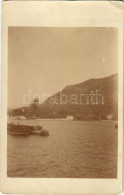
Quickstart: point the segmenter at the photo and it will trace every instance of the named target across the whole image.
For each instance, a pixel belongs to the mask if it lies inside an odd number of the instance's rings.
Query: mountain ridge
[[[103,78],[90,79],[81,83],[73,85],[69,85],[67,86],[62,90],[51,96],[45,101],[44,100],[43,104],[38,104],[38,100],[29,106],[31,107],[25,107],[17,109],[15,109],[8,113],[11,117],[18,116],[22,116],[22,115],[29,119],[36,118],[65,118],[69,115],[73,116],[75,120],[106,120],[107,116],[111,114],[113,120],[117,120],[118,116],[118,74],[114,74],[107,77]],[[70,97],[72,102],[68,101],[66,105],[65,100],[69,99]],[[102,101],[102,95],[104,98],[104,104]],[[94,98],[94,100],[88,102],[88,98],[90,100]],[[97,103],[95,99],[97,95]],[[64,103],[61,102],[62,98]],[[95,94],[97,90],[98,94]],[[92,95],[92,91],[93,93],[95,95]]]

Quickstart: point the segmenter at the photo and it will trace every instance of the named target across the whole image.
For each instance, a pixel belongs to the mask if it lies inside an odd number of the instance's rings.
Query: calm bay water
[[[8,144],[7,161],[8,177],[39,177],[74,178],[115,178],[117,175],[117,129],[114,128],[115,124],[112,122],[85,122],[79,121],[45,120],[19,120],[19,124],[38,125],[42,125],[45,129],[49,131],[49,137],[43,137],[38,135],[20,136],[13,136],[8,133]],[[18,120],[15,120],[14,123],[18,123]]]

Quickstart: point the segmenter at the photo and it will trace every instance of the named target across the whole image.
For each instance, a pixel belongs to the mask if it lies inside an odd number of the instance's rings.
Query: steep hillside
[[[80,120],[104,120],[110,113],[113,117],[112,118],[113,120],[117,120],[118,110],[118,75],[116,74],[105,78],[93,79],[91,79],[86,81],[75,85],[71,85],[66,87],[61,91],[48,98],[42,105],[38,104],[38,102],[33,104],[29,107],[16,109],[12,111],[8,115],[14,116],[18,116],[22,115],[26,117],[27,118],[65,118],[69,115],[72,115],[75,119]]]

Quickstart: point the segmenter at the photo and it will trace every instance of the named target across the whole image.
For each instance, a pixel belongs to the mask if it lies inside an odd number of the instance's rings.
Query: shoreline
[[[30,121],[28,120],[35,121],[72,121],[85,122],[103,122],[107,123],[105,122],[110,123],[118,123],[118,121],[108,120],[88,120],[90,121],[86,120],[87,121],[83,120],[79,120],[73,119],[74,120],[62,119],[7,119],[7,121],[11,120],[24,121]]]

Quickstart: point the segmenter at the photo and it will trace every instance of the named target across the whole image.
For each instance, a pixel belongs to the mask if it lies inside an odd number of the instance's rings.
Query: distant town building
[[[112,114],[108,114],[106,118],[108,119],[106,120],[112,120],[113,116]]]
[[[17,118],[25,120],[27,118],[24,116],[20,116]]]
[[[25,120],[27,118],[24,116],[9,116],[8,114],[7,118],[10,119],[19,119],[17,120],[21,119],[19,120]]]
[[[25,120],[27,118],[24,116],[17,116],[13,117],[14,119]]]
[[[74,119],[72,115],[68,115],[66,118],[66,120],[73,120]]]

